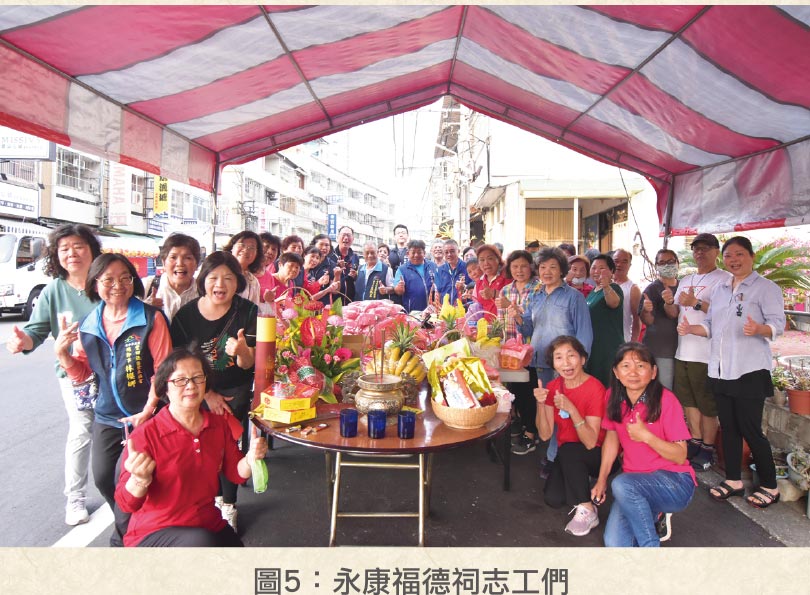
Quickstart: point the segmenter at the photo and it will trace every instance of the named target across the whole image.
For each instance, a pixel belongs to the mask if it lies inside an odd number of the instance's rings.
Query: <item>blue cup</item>
[[[355,437],[357,434],[358,420],[358,411],[355,409],[342,409],[340,412],[340,436],[348,438]]]
[[[401,439],[414,439],[416,415],[413,411],[401,411],[398,415],[398,437]]]
[[[385,437],[386,415],[386,411],[372,410],[367,413],[368,431],[368,437],[374,439],[380,439]]]

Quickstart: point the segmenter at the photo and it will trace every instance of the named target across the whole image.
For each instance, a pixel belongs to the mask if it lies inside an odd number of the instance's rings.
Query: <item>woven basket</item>
[[[456,429],[474,429],[482,427],[491,420],[493,419],[497,412],[498,404],[477,408],[464,409],[448,407],[435,401],[431,400],[431,404],[435,415],[448,427]]]

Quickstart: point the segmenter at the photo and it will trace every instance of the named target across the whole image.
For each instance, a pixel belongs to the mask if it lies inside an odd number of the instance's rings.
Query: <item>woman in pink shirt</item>
[[[686,444],[690,437],[681,405],[673,393],[663,387],[658,379],[655,358],[646,346],[634,341],[620,346],[614,361],[613,378],[607,398],[607,410],[601,426],[607,432],[602,447],[601,465],[598,479],[591,491],[592,500],[598,504],[604,503],[608,477],[621,448],[623,453],[622,473],[613,479],[611,486],[614,499],[606,525],[604,540],[608,547],[658,547],[661,543],[655,527],[660,515],[668,522],[667,515],[684,509],[692,499],[696,484],[694,471],[686,458]]]
[[[476,251],[479,266],[482,274],[476,282],[473,298],[488,312],[497,316],[497,308],[496,297],[500,294],[500,290],[509,283],[505,275],[500,250],[494,245],[485,244],[478,247]]]

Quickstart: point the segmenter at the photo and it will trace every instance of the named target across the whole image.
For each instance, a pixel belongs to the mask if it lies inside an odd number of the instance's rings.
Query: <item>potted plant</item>
[[[810,488],[810,456],[801,447],[797,447],[795,451],[788,454],[787,459],[788,471],[790,480],[798,487],[803,490]]]
[[[789,407],[791,412],[802,415],[810,415],[810,370],[803,368],[795,368],[790,366],[785,369],[784,378],[784,386],[787,394]]]
[[[785,390],[787,386],[788,374],[787,368],[779,364],[778,364],[773,368],[771,376],[774,388],[773,402],[778,406],[784,406],[787,401]]]

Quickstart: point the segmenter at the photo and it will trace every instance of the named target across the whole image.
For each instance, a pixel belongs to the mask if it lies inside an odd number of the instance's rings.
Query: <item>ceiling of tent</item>
[[[262,6],[248,5],[80,6],[2,5],[0,13],[0,123],[207,189],[213,189],[219,166],[241,162],[327,134],[429,104],[447,94],[478,111],[536,133],[591,156],[644,174],[658,191],[661,221],[671,220],[670,233],[680,234],[800,223],[810,206],[810,6],[393,6]]]

